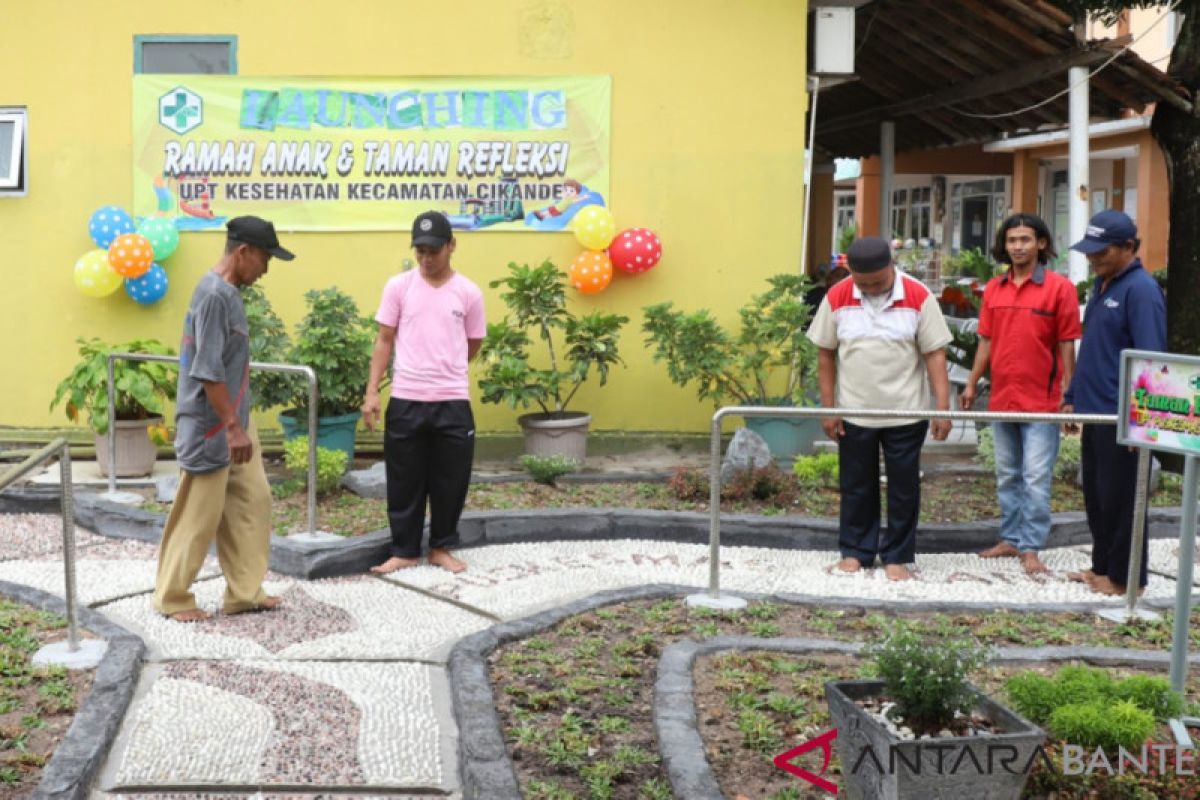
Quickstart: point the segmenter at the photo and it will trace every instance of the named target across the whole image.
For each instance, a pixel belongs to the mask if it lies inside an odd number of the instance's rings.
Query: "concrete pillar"
[[[828,262],[833,249],[834,177],[834,165],[815,165],[810,194],[812,207],[809,214],[810,226],[808,237],[808,251],[806,261],[806,272],[811,275],[815,273],[818,265]]]
[[[1142,245],[1139,254],[1146,268],[1152,270],[1167,266],[1169,227],[1169,182],[1165,160],[1159,147],[1148,130],[1141,134],[1137,165],[1137,207],[1136,220]]]
[[[1034,214],[1038,213],[1039,181],[1039,159],[1030,156],[1029,151],[1015,151],[1013,155],[1013,180],[1011,198],[1011,209],[1013,213],[1025,213]]]
[[[881,162],[879,195],[880,199],[880,221],[881,235],[886,239],[892,239],[891,217],[895,168],[895,122],[887,121],[880,124],[880,162]]]
[[[1090,213],[1089,178],[1089,90],[1088,69],[1084,67],[1073,67],[1068,70],[1069,98],[1069,167],[1068,171],[1069,197],[1070,243],[1080,240],[1085,234]],[[1090,272],[1085,255],[1072,250],[1069,253],[1069,275],[1072,282],[1077,283],[1085,279]]]

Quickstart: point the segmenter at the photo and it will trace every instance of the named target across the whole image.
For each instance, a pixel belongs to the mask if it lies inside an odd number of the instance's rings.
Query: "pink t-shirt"
[[[482,293],[474,283],[457,272],[439,288],[431,287],[415,268],[391,278],[385,286],[375,319],[380,325],[397,328],[390,396],[400,399],[427,402],[469,399],[468,378],[468,339],[483,339],[486,332]]]

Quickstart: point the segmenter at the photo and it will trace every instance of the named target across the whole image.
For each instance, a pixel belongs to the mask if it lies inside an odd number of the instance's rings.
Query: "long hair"
[[[1037,215],[1025,213],[1017,213],[1008,217],[999,227],[996,234],[991,255],[996,262],[1011,265],[1011,260],[1007,253],[1005,245],[1007,231],[1017,227],[1027,227],[1034,230],[1036,239],[1045,241],[1047,245],[1043,248],[1039,247],[1038,262],[1044,265],[1052,258],[1058,257],[1053,245],[1053,238],[1046,223]]]

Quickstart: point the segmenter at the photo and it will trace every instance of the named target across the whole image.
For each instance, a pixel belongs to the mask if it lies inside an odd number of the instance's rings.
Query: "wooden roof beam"
[[[959,85],[945,91],[891,104],[882,108],[866,110],[826,121],[822,127],[827,131],[836,131],[868,122],[908,115],[1013,91],[1062,73],[1070,66],[1089,66],[1105,60],[1110,54],[1102,50],[1085,50],[1038,60],[999,74],[992,75]]]

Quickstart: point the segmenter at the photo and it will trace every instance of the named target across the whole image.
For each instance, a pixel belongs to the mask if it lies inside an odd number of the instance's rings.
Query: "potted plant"
[[[119,360],[113,361],[116,477],[137,477],[151,474],[156,456],[156,444],[166,444],[166,431],[162,424],[164,403],[175,400],[178,367],[172,363]],[[101,474],[107,476],[109,464],[108,434],[107,359],[111,352],[120,352],[175,355],[175,351],[154,339],[135,340],[110,346],[97,338],[78,339],[80,359],[69,375],[58,384],[50,406],[51,410],[65,400],[65,413],[72,422],[78,422],[81,414],[86,414],[88,424],[95,433],[96,457]]]
[[[481,349],[483,372],[479,385],[484,403],[507,403],[511,408],[537,406],[542,410],[517,418],[525,437],[525,452],[537,456],[558,456],[584,461],[590,414],[566,410],[577,391],[595,369],[601,386],[605,385],[610,367],[621,362],[617,349],[619,330],[629,319],[623,316],[597,311],[579,317],[566,308],[565,275],[548,259],[536,268],[509,263],[509,276],[490,282],[490,288],[505,287],[501,297],[509,312],[501,322],[489,324]],[[545,347],[546,359],[535,367],[531,358],[531,331]],[[556,349],[555,337],[561,334],[561,349]]]
[[[978,691],[968,681],[969,674],[986,662],[986,651],[974,638],[926,640],[914,625],[898,622],[882,639],[865,650],[880,677],[870,680],[828,681],[825,695],[837,733],[836,741],[848,798],[898,798],[965,797],[995,799],[1020,797],[1030,765],[1045,734],[1032,723]]]
[[[304,295],[308,311],[299,324],[287,359],[290,363],[308,365],[315,371],[318,383],[318,446],[346,452],[348,462],[353,458],[355,432],[367,381],[374,340],[374,322],[361,316],[354,298],[333,287],[321,290],[310,290]],[[291,408],[281,413],[279,418],[287,439],[308,433],[308,387],[305,381],[297,380],[292,383]]]
[[[284,323],[275,312],[264,291],[258,285],[242,288],[242,297],[249,330],[251,359],[256,362],[283,364],[289,363],[291,341]],[[307,394],[307,384],[299,375],[269,371],[253,370],[250,375],[252,406],[255,410],[266,411],[291,403],[298,394]]]
[[[817,349],[805,335],[812,315],[803,298],[810,287],[804,275],[782,274],[768,278],[769,290],[754,297],[739,310],[740,328],[736,334],[729,332],[705,309],[690,313],[675,310],[671,301],[645,307],[642,331],[648,334],[646,344],[654,347],[653,360],[666,362],[669,378],[679,386],[695,385],[697,396],[716,405],[807,406],[817,402],[816,379]],[[746,425],[764,438],[776,459],[791,459],[800,454],[809,453],[820,431],[820,420],[791,417],[747,417]]]

